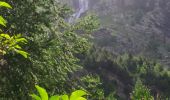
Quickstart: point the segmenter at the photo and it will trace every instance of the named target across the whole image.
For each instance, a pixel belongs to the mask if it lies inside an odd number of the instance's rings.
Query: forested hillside
[[[5,2],[0,1],[0,74],[0,100],[49,100],[62,100],[169,100],[170,96],[170,23],[170,0],[5,0]],[[62,95],[64,94],[71,94],[69,95]]]
[[[122,45],[122,47],[117,49],[122,50],[121,48],[124,48],[122,52],[127,52],[127,51],[133,54],[141,54],[146,56],[149,57],[161,59],[167,60],[165,59],[169,57],[168,49],[169,51],[169,24],[170,24],[168,19],[170,14],[169,13],[169,1],[163,0],[147,0],[143,1],[139,0],[110,0],[110,2],[105,1],[104,3],[98,4],[99,6],[98,7],[100,8],[92,8],[97,12],[98,12],[99,16],[101,16],[102,26],[110,29],[114,31],[112,32],[115,33],[118,40],[117,42],[120,43],[119,46]],[[104,9],[106,8],[110,10],[108,10]]]
[[[93,39],[92,38],[93,46],[87,57],[85,61],[85,69],[91,72],[99,75],[102,79],[104,86],[106,95],[110,91],[115,91],[110,89],[110,87],[115,87],[119,97],[123,97],[122,94],[126,94],[124,99],[128,97],[126,97],[133,88],[136,78],[131,78],[139,75],[135,74],[140,73],[135,69],[142,68],[143,65],[137,64],[139,58],[141,61],[148,70],[143,70],[145,74],[145,78],[141,80],[151,89],[154,96],[159,95],[158,91],[168,91],[168,86],[164,85],[169,83],[169,75],[164,81],[160,78],[168,75],[157,75],[166,69],[165,73],[169,74],[170,47],[169,26],[170,22],[168,19],[170,15],[169,10],[169,0],[147,0],[143,1],[139,0],[89,0],[89,8],[82,17],[88,14],[93,14],[98,16],[100,22],[100,26],[99,30],[92,33]],[[72,11],[76,11],[80,8],[77,6],[78,0],[71,0],[72,2],[65,0],[67,4],[73,6],[74,10]],[[151,63],[157,64],[150,66]],[[121,67],[125,68],[123,72]],[[154,72],[155,69],[159,72]],[[147,61],[149,65],[146,64],[146,60]],[[149,75],[155,73],[155,75]],[[111,86],[108,84],[112,84]]]

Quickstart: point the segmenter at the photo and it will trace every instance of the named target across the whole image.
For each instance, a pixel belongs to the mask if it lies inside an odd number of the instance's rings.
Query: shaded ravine
[[[87,0],[79,0],[79,2],[78,6],[79,4],[78,9],[69,19],[69,23],[71,23],[75,21],[76,19],[80,18],[80,16],[88,10],[89,6],[89,1]]]

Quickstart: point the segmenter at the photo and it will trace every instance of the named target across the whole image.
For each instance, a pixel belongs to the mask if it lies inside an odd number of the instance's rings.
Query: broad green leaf
[[[6,38],[6,39],[10,39],[11,37],[7,34],[0,34],[0,36]]]
[[[88,100],[86,98],[80,97],[75,100]]]
[[[22,49],[21,46],[17,45],[15,45],[15,48],[20,49]]]
[[[8,3],[1,1],[0,2],[0,7],[12,8]]]
[[[78,91],[73,92],[70,97],[70,100],[76,100],[80,97],[85,96],[83,95],[87,95],[87,93],[86,92],[81,90],[76,90]]]
[[[16,52],[20,54],[26,58],[28,57],[28,53],[24,51],[15,49]]]
[[[15,40],[17,41],[15,42],[21,42],[26,43],[28,41],[24,38],[20,38]]]
[[[7,21],[1,16],[0,17],[0,25],[7,27],[6,26]]]
[[[18,38],[19,38],[23,35],[20,34],[18,34],[13,37]]]
[[[40,100],[42,99],[38,96],[34,94],[29,95],[35,100]]]
[[[56,95],[49,98],[51,99],[48,100],[60,100],[60,96]]]
[[[42,100],[48,100],[48,95],[45,89],[37,85],[35,86],[40,95],[41,99]]]
[[[61,99],[62,97],[62,100],[69,100],[69,99],[68,95],[62,95]]]

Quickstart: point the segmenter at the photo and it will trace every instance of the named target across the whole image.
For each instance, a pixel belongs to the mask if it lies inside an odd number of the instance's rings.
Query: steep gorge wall
[[[102,28],[106,28],[112,30],[116,35],[114,47],[115,50],[121,53],[128,52],[129,52],[133,54],[138,54],[142,53],[154,52],[161,58],[165,56],[169,51],[170,53],[170,46],[168,46],[170,43],[170,19],[169,21],[170,15],[170,0],[89,0],[89,8],[88,12],[92,12],[98,15],[101,22],[101,26]],[[78,0],[63,0],[73,7],[76,10],[78,7]],[[150,53],[148,54],[150,55],[146,54],[146,55],[151,56]],[[155,58],[155,56],[152,57]]]

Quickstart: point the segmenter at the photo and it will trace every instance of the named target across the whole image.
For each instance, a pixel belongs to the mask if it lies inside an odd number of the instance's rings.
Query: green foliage
[[[159,63],[143,57],[137,57],[128,54],[119,56],[125,52],[136,54],[155,55],[152,57],[163,57],[167,55],[168,50],[164,46],[169,44],[162,45],[162,42],[166,43],[166,37],[163,41],[159,36],[159,31],[157,34],[157,26],[151,25],[151,29],[149,24],[156,24],[149,20],[153,19],[153,20],[157,19],[161,21],[163,19],[158,19],[161,14],[157,13],[158,11],[146,14],[147,19],[143,18],[144,22],[140,24],[148,26],[148,31],[144,31],[144,33],[150,34],[146,36],[142,34],[136,33],[130,29],[141,29],[135,26],[132,28],[128,25],[134,24],[142,17],[143,11],[139,12],[126,12],[113,16],[112,15],[109,10],[109,5],[113,6],[109,0],[95,1],[92,2],[97,2],[103,7],[108,7],[107,11],[104,10],[102,15],[106,14],[108,16],[106,19],[108,23],[113,22],[117,24],[109,27],[113,27],[117,33],[113,38],[110,30],[104,29],[100,30],[101,35],[99,39],[97,38],[98,45],[92,50],[90,54],[86,55],[86,61],[82,64],[84,57],[91,45],[88,41],[84,34],[78,34],[81,33],[91,33],[99,27],[98,18],[92,15],[81,18],[72,24],[68,23],[65,21],[69,16],[71,10],[67,6],[62,4],[55,0],[7,0],[12,6],[5,2],[0,1],[0,7],[9,8],[14,8],[10,11],[0,10],[4,17],[0,16],[0,26],[2,27],[0,30],[0,97],[9,99],[20,100],[30,99],[29,98],[28,94],[34,90],[34,85],[39,84],[46,88],[53,96],[49,97],[45,89],[38,86],[36,86],[39,96],[35,94],[30,95],[37,100],[60,100],[58,99],[67,100],[87,100],[81,96],[88,94],[86,92],[79,90],[71,93],[71,96],[67,95],[53,95],[56,93],[68,93],[78,88],[83,90],[87,90],[91,95],[86,96],[90,99],[100,99],[98,100],[106,99],[111,100],[115,99],[115,96],[125,98],[129,96],[129,92],[135,83],[134,90],[132,94],[132,99],[137,100],[144,99],[149,99],[153,100],[149,89],[141,83],[147,84],[150,87],[154,87],[153,91],[154,95],[160,95],[167,98],[170,94],[170,71]],[[89,71],[88,75],[83,77],[79,76],[77,80],[71,81],[70,77],[74,76],[74,72],[79,71],[80,69]],[[127,20],[122,20],[123,18],[130,19],[133,15],[132,21]],[[25,49],[29,51],[30,57],[28,58],[28,53],[24,51]],[[137,81],[135,85],[136,77],[143,81]],[[28,59],[23,59],[20,55],[21,55]],[[159,28],[165,27],[160,24]],[[153,54],[147,52],[145,51],[152,51]],[[111,47],[114,43],[117,46]],[[159,16],[154,17],[154,13]],[[22,35],[27,37],[23,39]],[[95,75],[90,74],[95,72]],[[9,25],[7,25],[7,18]],[[111,33],[108,35],[104,33]],[[83,69],[82,65],[86,67]],[[94,33],[98,36],[97,32]],[[27,44],[25,47],[22,45]],[[21,34],[17,34],[15,33],[23,33]],[[164,37],[168,34],[164,34]],[[15,53],[21,54],[17,55]],[[121,34],[126,33],[128,34]]]
[[[0,78],[3,78],[3,80],[0,80],[0,86],[4,92],[0,92],[0,96],[19,100],[24,98],[25,99],[29,99],[28,93],[34,90],[34,85],[39,84],[48,90],[50,94],[59,93],[67,93],[72,90],[64,85],[68,85],[69,78],[68,76],[74,72],[81,69],[79,55],[84,55],[90,47],[90,44],[87,39],[76,33],[80,30],[91,32],[87,28],[77,27],[79,23],[76,23],[76,25],[71,25],[64,20],[68,17],[68,7],[52,0],[28,0],[20,1],[6,0],[13,6],[13,10],[7,12],[1,11],[5,16],[11,26],[7,26],[6,29],[11,28],[10,32],[11,34],[20,33],[26,37],[28,42],[24,49],[28,50],[29,54],[30,54],[29,59],[23,59],[17,55],[11,55],[7,54],[5,59],[8,63],[6,68],[9,69],[0,70],[2,74],[0,74]],[[85,23],[84,26],[87,26],[88,23]],[[6,74],[10,72],[12,74]],[[12,85],[16,83],[18,85]],[[91,23],[93,22],[89,20]]]
[[[21,34],[19,34],[15,36],[11,36],[7,34],[3,33],[0,33],[0,55],[4,55],[12,51],[13,51],[20,54],[26,58],[27,58],[28,53],[22,50],[21,46],[18,44],[26,44],[27,42],[27,40],[26,39],[21,37]],[[7,23],[7,22],[1,15],[0,18],[0,25],[4,26],[5,28]],[[8,3],[0,1],[0,7],[12,8]]]
[[[5,19],[1,16],[0,17],[0,25],[5,26],[6,26],[6,22],[7,23]],[[2,30],[1,29],[1,31],[2,31]]]
[[[16,36],[10,36],[7,34],[0,34],[0,49],[1,47],[0,52],[1,53],[4,55],[11,51],[13,51],[20,54],[26,58],[27,58],[28,54],[27,52],[23,51],[21,46],[18,44],[26,44],[27,42],[27,40],[25,38],[21,37],[21,34],[17,34]]]
[[[99,22],[98,17],[94,15],[90,15],[86,16],[80,20],[78,20],[78,21],[74,26],[74,28],[81,30],[83,30],[87,33],[90,33],[94,31],[99,28],[99,24],[100,26]]]
[[[151,94],[149,89],[142,84],[141,80],[137,80],[137,81],[134,88],[133,93],[131,95],[131,99],[134,100],[154,100],[154,98]]]
[[[128,98],[128,95],[130,94],[126,94],[127,93],[132,89],[131,86],[132,88],[134,83],[135,85],[135,80],[138,78],[140,78],[145,85],[146,83],[148,87],[155,87],[151,89],[153,90],[155,94],[153,95],[164,95],[165,97],[169,97],[169,93],[170,87],[168,84],[170,81],[170,77],[168,73],[170,72],[167,68],[159,63],[150,59],[140,56],[133,56],[129,54],[119,55],[117,56],[103,48],[96,47],[92,49],[88,55],[85,62],[84,61],[87,70],[89,71],[87,72],[95,72],[99,75],[100,75],[101,80],[105,80],[103,83],[104,93],[108,95],[112,93],[113,92],[114,94],[114,91],[111,90],[111,87],[115,87],[116,90],[120,90],[119,92],[121,93],[118,94],[125,94],[124,96],[117,95],[118,93],[116,93],[117,97],[119,97],[123,99]],[[104,92],[107,90],[108,90],[108,92]],[[125,92],[123,91],[126,91],[126,93]],[[115,83],[116,81],[116,85]]]
[[[39,96],[35,94],[31,94],[30,96],[35,100],[88,100],[83,97],[81,97],[87,95],[87,93],[86,92],[81,90],[77,90],[71,93],[70,97],[67,95],[60,95],[62,96],[56,95],[52,96],[49,98],[47,93],[45,89],[41,87],[40,88],[37,84],[36,87],[36,88],[39,94],[40,94],[40,98]]]
[[[117,64],[118,64],[122,71],[123,69],[124,71],[124,75],[126,72],[126,76],[129,76],[129,78],[127,78],[127,81],[131,79],[136,80],[138,78],[139,78],[143,81],[142,82],[146,84],[150,87],[158,87],[154,89],[153,90],[159,94],[162,94],[168,97],[169,95],[168,90],[169,92],[170,88],[168,84],[170,81],[170,76],[168,75],[169,71],[169,70],[166,69],[165,66],[161,65],[161,64],[154,61],[140,56],[139,57],[135,57],[127,54],[120,57],[119,57],[115,60]],[[157,92],[158,89],[161,92]]]
[[[111,93],[104,99],[109,100],[117,100],[119,99],[115,97],[115,94],[117,93]]]
[[[0,7],[12,8],[11,5],[8,4],[8,3],[0,1]]]
[[[99,76],[95,75],[89,75],[85,76],[80,79],[82,84],[84,84],[79,86],[79,87],[86,90],[90,93],[89,98],[92,99],[98,99],[99,100],[104,99],[104,92],[102,87],[102,83]]]

